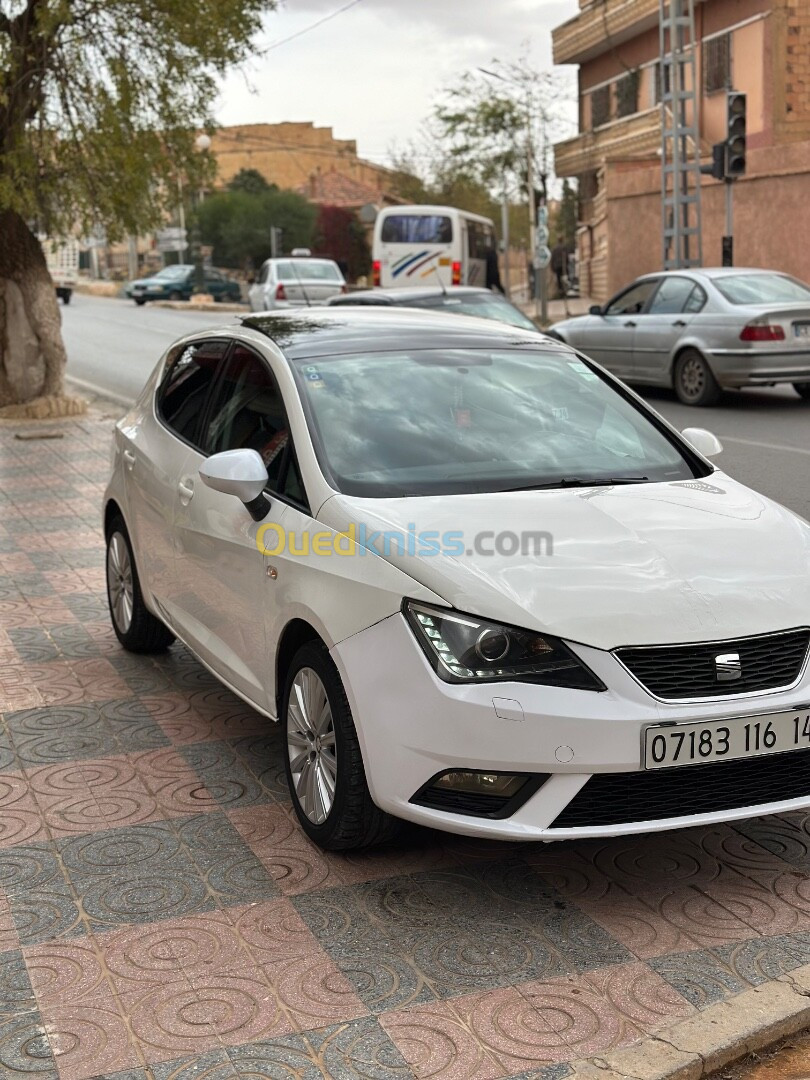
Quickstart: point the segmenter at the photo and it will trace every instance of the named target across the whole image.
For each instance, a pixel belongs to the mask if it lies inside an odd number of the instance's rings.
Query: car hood
[[[810,624],[810,526],[791,512],[718,472],[703,480],[608,488],[375,500],[336,495],[327,500],[317,517],[338,531],[368,529],[366,544],[458,610],[549,633],[602,649],[631,645],[722,640]],[[420,555],[419,534],[437,533],[465,553]],[[494,554],[496,535],[503,553],[515,544],[506,534],[540,533],[539,552],[527,540],[527,554]],[[380,531],[401,533],[399,542],[378,536]],[[474,553],[476,536],[492,554]]]

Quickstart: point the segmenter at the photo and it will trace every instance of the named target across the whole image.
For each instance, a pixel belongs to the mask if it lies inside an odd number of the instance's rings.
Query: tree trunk
[[[40,243],[19,215],[10,210],[0,210],[0,407],[26,403],[38,397],[62,397],[66,355],[61,335],[61,317],[55,291]]]

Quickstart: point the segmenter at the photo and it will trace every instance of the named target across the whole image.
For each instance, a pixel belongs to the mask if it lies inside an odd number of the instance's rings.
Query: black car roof
[[[242,325],[265,334],[292,360],[334,354],[395,351],[406,349],[505,348],[515,345],[538,345],[538,334],[503,323],[459,315],[449,319],[446,314],[410,308],[376,309],[372,306],[342,307],[320,306],[293,312],[288,311],[256,314],[245,318]],[[547,339],[542,344],[556,347],[561,344]]]
[[[468,286],[454,286],[447,288],[436,286],[423,286],[421,287],[400,287],[359,289],[329,300],[330,306],[350,305],[354,302],[369,303],[384,301],[391,304],[406,304],[410,301],[435,297],[446,297],[477,295],[485,294],[492,295],[491,290],[482,287]]]

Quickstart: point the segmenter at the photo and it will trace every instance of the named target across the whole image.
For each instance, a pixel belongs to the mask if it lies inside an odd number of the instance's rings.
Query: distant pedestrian
[[[488,247],[485,258],[486,268],[486,276],[485,280],[486,288],[498,291],[503,294],[505,293],[501,281],[497,253],[493,247]]]
[[[555,276],[556,280],[559,298],[564,298],[566,294],[565,281],[567,274],[568,250],[565,244],[562,236],[559,236],[551,254],[551,269]]]

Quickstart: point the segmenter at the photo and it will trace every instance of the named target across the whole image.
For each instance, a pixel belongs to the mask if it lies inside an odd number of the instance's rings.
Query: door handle
[[[627,327],[631,328],[636,327],[636,323],[631,320],[624,323],[624,326]]]
[[[672,324],[673,326],[678,327],[684,327],[688,324],[683,320],[678,319],[680,320],[675,320]]]
[[[185,480],[178,483],[178,490],[181,502],[185,505],[193,498],[194,492],[193,482],[189,480]]]
[[[122,455],[127,469],[131,472],[134,467],[136,459],[135,454],[130,451],[125,449]]]

